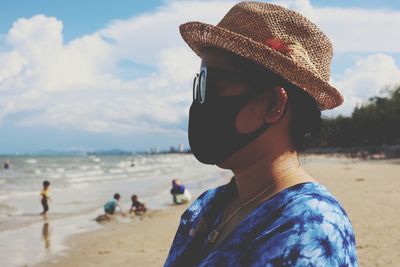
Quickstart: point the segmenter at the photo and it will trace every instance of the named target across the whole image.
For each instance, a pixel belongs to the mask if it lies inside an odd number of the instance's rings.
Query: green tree
[[[356,107],[350,117],[339,116],[335,118],[323,119],[323,127],[321,133],[322,139],[321,146],[328,147],[370,146],[385,145],[396,145],[400,144],[400,87],[390,90],[387,97],[374,97],[360,107]]]

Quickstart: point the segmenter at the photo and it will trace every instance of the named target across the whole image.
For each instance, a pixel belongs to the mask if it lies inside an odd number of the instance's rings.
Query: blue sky
[[[42,14],[56,17],[62,20],[64,24],[64,37],[66,42],[78,36],[91,33],[106,25],[111,21],[117,19],[127,19],[145,12],[151,12],[168,2],[162,0],[134,1],[136,0],[118,0],[114,1],[104,0],[87,0],[83,1],[79,0],[5,0],[0,3],[0,33],[3,34],[12,26],[13,22],[22,17],[28,18],[37,14]],[[321,7],[331,6],[342,7],[351,7],[373,9],[381,8],[396,9],[400,9],[400,1],[386,0],[377,1],[365,0],[337,0],[333,1],[319,0],[318,1],[310,0],[313,5]]]
[[[164,2],[156,0],[144,1],[120,0],[115,1],[103,0],[56,0],[7,0],[1,2],[0,19],[0,32],[3,33],[7,31],[18,18],[24,17],[28,18],[37,14],[43,14],[47,16],[53,16],[62,20],[64,24],[64,36],[66,42],[78,36],[91,33],[106,25],[111,21],[117,19],[127,19],[145,12],[151,11]]]
[[[0,153],[30,152],[50,149],[59,150],[85,150],[118,148],[132,150],[146,150],[153,147],[168,148],[182,143],[186,144],[187,111],[190,104],[192,75],[197,71],[199,61],[179,37],[178,24],[194,19],[215,24],[235,1],[167,1],[43,0],[9,0],[0,3],[0,125]],[[343,91],[346,101],[342,108],[325,113],[329,116],[349,115],[354,106],[381,92],[383,88],[400,83],[400,49],[397,45],[400,41],[396,33],[400,25],[400,1],[331,1],[283,0],[279,3],[299,11],[317,23],[331,39],[336,50],[332,67],[332,83]]]

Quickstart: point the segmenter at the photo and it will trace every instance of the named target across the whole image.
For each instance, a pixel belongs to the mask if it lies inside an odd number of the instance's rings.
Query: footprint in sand
[[[98,251],[98,254],[111,254],[111,252],[109,251],[104,250],[106,251]]]

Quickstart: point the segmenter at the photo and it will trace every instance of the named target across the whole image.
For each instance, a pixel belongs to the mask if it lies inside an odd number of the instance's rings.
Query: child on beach
[[[132,195],[131,199],[132,203],[131,207],[129,211],[129,213],[133,213],[133,211],[136,215],[143,214],[145,211],[146,213],[147,208],[144,203],[141,203],[138,199],[137,195]]]
[[[174,179],[172,182],[172,188],[170,191],[173,197],[173,200],[174,204],[178,204],[177,205],[186,203],[190,201],[191,200],[191,196],[190,193],[180,181],[179,179]]]
[[[117,207],[122,211],[121,207],[119,203],[120,198],[121,198],[120,194],[116,193],[113,198],[113,199],[107,202],[104,206],[104,210],[106,215],[114,215]]]
[[[44,181],[43,182],[43,188],[40,194],[41,196],[41,202],[43,209],[43,213],[42,211],[41,215],[46,215],[49,209],[48,202],[50,199],[49,194],[49,190],[50,182],[46,180]]]

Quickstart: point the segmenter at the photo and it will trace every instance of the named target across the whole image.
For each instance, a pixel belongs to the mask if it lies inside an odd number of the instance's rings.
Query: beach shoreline
[[[131,195],[136,194],[141,202],[145,203],[150,210],[160,210],[167,209],[172,201],[169,191],[173,179],[180,178],[194,196],[209,188],[223,184],[227,181],[227,171],[220,170],[213,166],[201,164],[191,154],[176,154],[172,155],[118,156],[104,156],[94,157],[90,156],[66,157],[62,156],[50,157],[13,157],[12,162],[12,169],[0,172],[1,176],[4,181],[0,189],[0,257],[2,266],[31,266],[60,254],[66,253],[68,246],[65,241],[71,236],[102,228],[94,219],[99,215],[103,214],[103,205],[112,198],[115,193],[119,193],[122,197],[120,203],[123,211],[128,211],[131,205]],[[47,219],[39,215],[41,208],[39,194],[44,179],[51,181],[50,192],[51,202]],[[132,157],[135,161],[135,166],[131,167]],[[121,218],[121,221],[126,222],[128,218]]]
[[[314,176],[323,185],[336,196],[347,212],[352,222],[356,237],[357,251],[360,266],[396,266],[400,259],[400,255],[397,250],[400,245],[400,217],[397,211],[399,197],[396,190],[400,185],[400,178],[398,174],[400,170],[400,160],[359,160],[340,158],[325,158],[306,157],[302,161],[306,170]],[[140,220],[129,223],[113,223],[105,225],[100,230],[72,236],[66,243],[70,248],[64,255],[55,255],[36,265],[40,267],[55,266],[111,266],[117,264],[124,266],[162,266],[165,260],[179,223],[180,216],[188,206],[169,207],[162,211],[151,212]]]
[[[35,267],[58,266],[63,267],[76,266],[111,266],[115,265],[124,266],[162,266],[167,256],[169,250],[169,246],[172,242],[179,223],[180,216],[188,206],[188,204],[177,206],[172,205],[162,210],[150,210],[142,216],[135,216],[131,219],[125,220],[123,222],[116,220],[102,223],[99,229],[71,236],[65,240],[65,245],[69,248],[58,254],[51,255],[41,262],[35,265]]]

